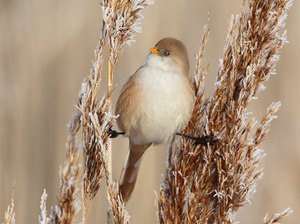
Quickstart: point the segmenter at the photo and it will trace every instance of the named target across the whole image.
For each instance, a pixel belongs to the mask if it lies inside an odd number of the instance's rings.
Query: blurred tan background
[[[2,221],[11,195],[12,186],[15,180],[15,199],[17,223],[38,223],[40,195],[45,187],[49,195],[48,202],[48,212],[55,201],[59,186],[58,174],[60,165],[65,159],[66,125],[74,111],[74,106],[81,81],[89,72],[94,49],[96,45],[101,22],[99,4],[97,0],[50,0],[0,0],[0,216]],[[262,147],[267,155],[263,160],[264,176],[258,185],[256,194],[252,197],[251,206],[246,206],[241,209],[237,218],[242,224],[261,223],[266,213],[271,214],[292,206],[294,213],[284,220],[286,224],[299,223],[300,195],[300,107],[299,103],[300,93],[300,60],[298,55],[300,50],[300,33],[299,29],[300,17],[300,1],[295,1],[287,21],[289,45],[285,46],[281,54],[281,59],[277,67],[278,75],[272,77],[267,84],[267,88],[252,105],[255,114],[259,119],[270,102],[280,100],[282,104],[278,119],[273,122],[269,136]],[[206,95],[211,95],[219,61],[222,55],[227,28],[230,15],[238,12],[242,1],[222,0],[191,0],[187,1],[177,0],[157,0],[155,4],[144,11],[143,33],[136,35],[136,43],[126,48],[117,67],[114,82],[118,85],[117,94],[128,76],[132,74],[143,61],[148,49],[162,37],[171,36],[181,39],[187,44],[192,68],[203,28],[209,9],[211,13],[210,25],[211,32],[205,60],[210,63],[210,71],[206,86]],[[132,223],[156,223],[154,191],[159,189],[159,184],[165,165],[165,146],[151,148],[147,153],[143,162],[137,185],[132,198],[128,205],[128,210],[132,217]],[[127,139],[114,140],[113,160],[114,177],[118,178],[127,149]],[[103,189],[93,202],[90,212],[89,223],[105,223],[105,203]]]

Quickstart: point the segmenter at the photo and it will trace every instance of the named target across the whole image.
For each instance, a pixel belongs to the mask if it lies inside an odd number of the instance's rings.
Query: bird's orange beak
[[[156,48],[151,48],[150,51],[150,53],[157,55],[160,53],[158,49]]]

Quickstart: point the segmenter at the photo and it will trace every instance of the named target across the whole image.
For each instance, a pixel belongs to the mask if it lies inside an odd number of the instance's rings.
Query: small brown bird
[[[119,183],[122,196],[124,202],[128,201],[134,188],[142,158],[144,151],[153,144],[160,144],[169,140],[175,133],[183,128],[189,120],[194,106],[194,95],[193,90],[189,76],[189,63],[187,51],[183,43],[177,39],[171,38],[164,38],[157,43],[150,51],[144,63],[128,80],[125,84],[122,89],[116,105],[116,113],[119,117],[117,121],[119,127],[129,139],[129,150],[125,164],[122,171]]]

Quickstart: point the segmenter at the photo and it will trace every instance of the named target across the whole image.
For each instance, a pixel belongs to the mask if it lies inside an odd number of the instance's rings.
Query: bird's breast
[[[190,82],[190,80],[180,73],[164,72],[159,69],[146,67],[141,69],[136,78],[136,83],[139,87],[139,101],[136,110],[138,111],[137,116],[137,121],[130,137],[133,142],[137,144],[155,143],[160,144],[168,139],[177,131],[183,127],[188,122],[193,108],[194,96]]]

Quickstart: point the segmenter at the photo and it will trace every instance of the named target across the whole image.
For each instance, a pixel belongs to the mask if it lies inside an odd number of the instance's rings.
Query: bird
[[[156,145],[165,143],[171,140],[175,133],[185,127],[190,119],[193,110],[195,98],[192,83],[189,77],[189,62],[187,50],[183,42],[171,37],[166,37],[157,42],[155,46],[151,48],[143,63],[132,76],[130,76],[122,88],[118,99],[116,105],[115,113],[118,117],[117,122],[119,128],[129,139],[129,148],[126,160],[119,179],[119,188],[124,203],[127,203],[134,189],[142,159],[145,151],[152,145]]]

